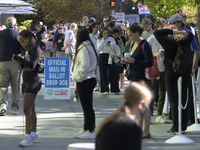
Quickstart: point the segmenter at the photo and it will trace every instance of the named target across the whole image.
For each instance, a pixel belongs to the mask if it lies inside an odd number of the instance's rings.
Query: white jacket
[[[117,57],[120,57],[120,52],[121,54],[119,46],[117,46],[115,41],[114,38],[110,37],[109,37],[105,40],[102,38],[97,40],[97,48],[100,54],[104,53],[108,53],[109,55],[108,64],[112,64],[112,58],[113,58],[115,63],[119,62],[121,60]],[[110,47],[106,46],[106,45],[108,41],[109,41],[111,45]]]
[[[97,77],[96,76],[95,73],[95,71],[97,63],[97,58],[95,54],[95,51],[92,46],[90,42],[89,41],[85,41],[78,47],[78,51],[79,51],[77,54],[74,66],[74,68],[72,76],[72,80],[74,80],[77,84],[77,82],[81,82],[88,79]]]

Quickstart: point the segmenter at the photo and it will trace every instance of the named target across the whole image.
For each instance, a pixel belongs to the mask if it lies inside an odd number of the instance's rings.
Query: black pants
[[[108,62],[109,54],[100,54],[99,57],[99,64],[101,84],[101,92],[109,92],[109,81],[111,84],[111,92],[119,92],[119,67],[115,65],[114,61],[112,64],[108,64]]]
[[[89,132],[93,132],[95,128],[95,114],[93,108],[93,90],[96,85],[96,80],[95,78],[91,78],[91,79],[84,80],[83,82],[77,83],[77,89],[83,111],[84,115],[84,130],[89,130]]]
[[[179,75],[178,75],[174,73],[173,72],[170,66],[165,67],[166,70],[165,71],[166,74],[165,75],[166,87],[169,99],[171,111],[172,116],[173,126],[170,128],[177,131],[178,131],[178,85],[177,80],[178,82]],[[187,89],[189,86],[191,81],[191,77],[190,76],[184,77],[186,76],[183,76],[182,81],[182,104],[184,107],[186,102],[187,96]],[[182,130],[186,130],[188,122],[188,103],[186,109],[182,109]]]

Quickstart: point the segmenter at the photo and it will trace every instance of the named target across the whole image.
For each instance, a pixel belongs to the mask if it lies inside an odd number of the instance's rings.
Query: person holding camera
[[[107,28],[102,28],[100,32],[99,36],[97,40],[97,48],[99,52],[99,65],[101,81],[101,93],[105,94],[103,95],[108,95],[109,93],[109,81],[111,84],[111,92],[117,95],[121,93],[119,89],[119,69],[117,65],[116,67],[116,55],[118,55],[117,49],[119,49],[118,45],[117,47],[115,40],[113,39],[115,38],[109,37],[109,32]]]

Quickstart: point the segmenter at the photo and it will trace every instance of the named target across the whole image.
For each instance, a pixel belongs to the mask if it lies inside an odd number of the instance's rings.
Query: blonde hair
[[[144,82],[133,82],[125,89],[124,94],[124,104],[115,112],[103,121],[100,125],[96,132],[97,134],[101,131],[105,124],[116,119],[124,116],[127,115],[131,114],[131,108],[136,105],[140,103],[141,100],[150,101],[152,99],[152,95],[153,96],[151,91]]]

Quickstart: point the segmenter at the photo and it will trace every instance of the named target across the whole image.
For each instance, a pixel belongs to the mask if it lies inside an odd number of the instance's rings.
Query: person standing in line
[[[75,32],[77,28],[77,25],[74,23],[73,22],[70,26],[70,28],[67,32],[65,36],[64,46],[60,49],[63,50],[65,50],[65,55],[66,57],[70,57],[70,60],[72,63],[73,59],[73,55],[75,52],[75,42],[76,44]]]
[[[158,30],[154,32],[155,37],[164,49],[165,51],[165,59],[164,63],[165,67],[165,78],[166,88],[169,99],[172,118],[173,124],[171,128],[165,133],[170,134],[177,134],[178,132],[178,91],[177,82],[180,75],[179,75],[175,73],[174,72],[172,68],[172,63],[171,63],[174,59],[178,50],[178,45],[185,46],[191,46],[194,40],[194,36],[193,35],[190,31],[182,29],[178,29],[176,25],[183,25],[183,19],[180,15],[176,14],[172,16],[171,16],[169,20],[169,22],[173,23],[173,25],[169,25],[166,29]],[[188,75],[184,75],[182,79],[182,104],[185,105],[187,100],[187,89],[188,87],[191,83],[191,78],[189,74],[194,74],[195,71],[197,66],[197,63],[194,56],[193,64],[191,72],[188,72]],[[180,130],[184,131],[187,129],[188,121],[188,105],[182,112],[182,124],[182,129]],[[199,53],[197,49],[192,48],[194,52],[194,55],[197,54],[197,61],[199,57]]]
[[[168,121],[166,120],[165,120],[162,114],[163,110],[163,107],[165,100],[166,87],[165,82],[165,77],[164,56],[164,50],[157,40],[153,34],[147,39],[152,49],[153,54],[157,59],[157,63],[160,74],[160,75],[159,79],[153,78],[155,79],[151,79],[152,87],[156,87],[152,89],[154,90],[157,86],[156,85],[158,84],[158,100],[157,111],[157,116],[155,122],[158,123],[165,123]],[[161,21],[160,20],[156,20],[154,24],[154,29],[157,30],[163,29],[163,26]],[[157,92],[157,89],[156,90]]]
[[[146,41],[149,37],[154,31],[152,27],[152,21],[148,18],[146,18],[141,21],[141,26],[142,26],[144,30],[142,34],[142,36]]]
[[[7,29],[0,31],[0,116],[5,116],[6,114],[8,103],[8,90],[9,84],[11,84],[12,96],[12,102],[11,106],[12,110],[12,114],[15,115],[19,114],[19,103],[20,85],[20,81],[21,73],[22,69],[19,64],[12,60],[12,55],[17,55],[21,53],[22,48],[20,44],[17,40],[18,35],[19,31],[13,28],[17,21],[15,17],[8,17],[6,20]]]
[[[99,24],[97,23],[92,23],[91,25],[92,31],[93,32],[89,34],[89,36],[91,40],[92,41],[94,46],[95,46],[95,49],[98,55],[99,55],[97,48],[97,41],[99,34]],[[100,89],[100,76],[99,65],[97,62],[96,74],[97,84],[94,90],[97,91],[101,90]]]
[[[23,102],[24,112],[26,120],[26,133],[25,137],[22,142],[19,143],[19,146],[26,147],[26,146],[30,146],[34,143],[40,142],[39,141],[36,131],[37,122],[37,118],[35,110],[35,101],[37,94],[41,88],[42,82],[40,78],[37,73],[37,69],[40,58],[40,48],[38,44],[37,46],[36,38],[31,31],[27,30],[23,30],[23,31],[19,33],[18,39],[19,41],[23,47],[28,53],[25,54],[25,58],[20,57],[16,55],[12,58],[15,60],[20,63],[23,67],[23,76],[22,74],[23,81],[22,86]]]
[[[133,82],[125,89],[124,94],[124,102],[122,106],[114,113],[103,121],[100,125],[96,132],[97,134],[95,144],[96,148],[94,149],[99,150],[141,150],[142,148],[141,143],[142,145],[142,132],[140,126],[139,128],[138,120],[142,120],[142,119],[145,114],[149,109],[149,105],[151,102],[152,98],[152,94],[148,87],[143,83]]]
[[[109,17],[107,16],[106,15],[103,19],[103,27],[106,27],[109,22]]]
[[[82,26],[84,26],[88,28],[89,27],[88,24],[89,26],[88,22],[89,20],[87,16],[84,16],[82,19],[81,27]]]
[[[112,92],[117,95],[121,95],[122,94],[119,89],[119,69],[115,64],[114,58],[116,57],[117,46],[115,41],[114,38],[110,37],[109,36],[109,32],[107,28],[102,28],[100,32],[99,36],[97,40],[97,48],[99,52],[99,65],[101,81],[101,93],[105,95],[108,95],[109,93],[109,81],[111,84],[111,92]]]
[[[54,41],[56,46],[55,53],[55,57],[65,57],[65,51],[62,51],[61,48],[63,47],[64,39],[64,32],[63,34],[64,30],[62,27],[58,27],[58,29],[59,33],[55,35],[57,36],[54,37]]]
[[[87,28],[85,27],[79,27],[77,31],[76,50],[74,61],[74,70],[72,76],[72,80],[76,82],[76,86],[80,100],[83,111],[84,117],[84,121],[83,130],[78,133],[74,135],[74,138],[85,139],[94,139],[95,137],[94,131],[95,129],[95,113],[93,109],[93,91],[96,85],[96,77],[95,73],[97,62],[97,53],[93,44],[89,37],[89,32]]]
[[[45,27],[43,25],[39,24],[35,27],[37,28],[37,33],[36,34],[37,40],[41,49],[42,50],[46,50],[46,42],[45,38],[46,34]]]
[[[130,66],[131,81],[135,81],[137,82],[142,80],[145,81],[146,84],[150,86],[150,81],[146,79],[144,71],[145,67],[151,67],[153,63],[153,56],[151,47],[147,41],[141,37],[143,30],[141,27],[136,24],[134,24],[130,26],[128,33],[130,38],[134,43],[134,44],[131,51],[131,55],[132,56],[123,58],[122,61],[123,62],[130,65]],[[148,111],[144,118],[145,123],[144,128],[143,134],[143,138],[151,138],[150,130],[150,126],[151,112],[149,109]],[[143,120],[141,120],[140,123],[140,127],[143,128]]]

